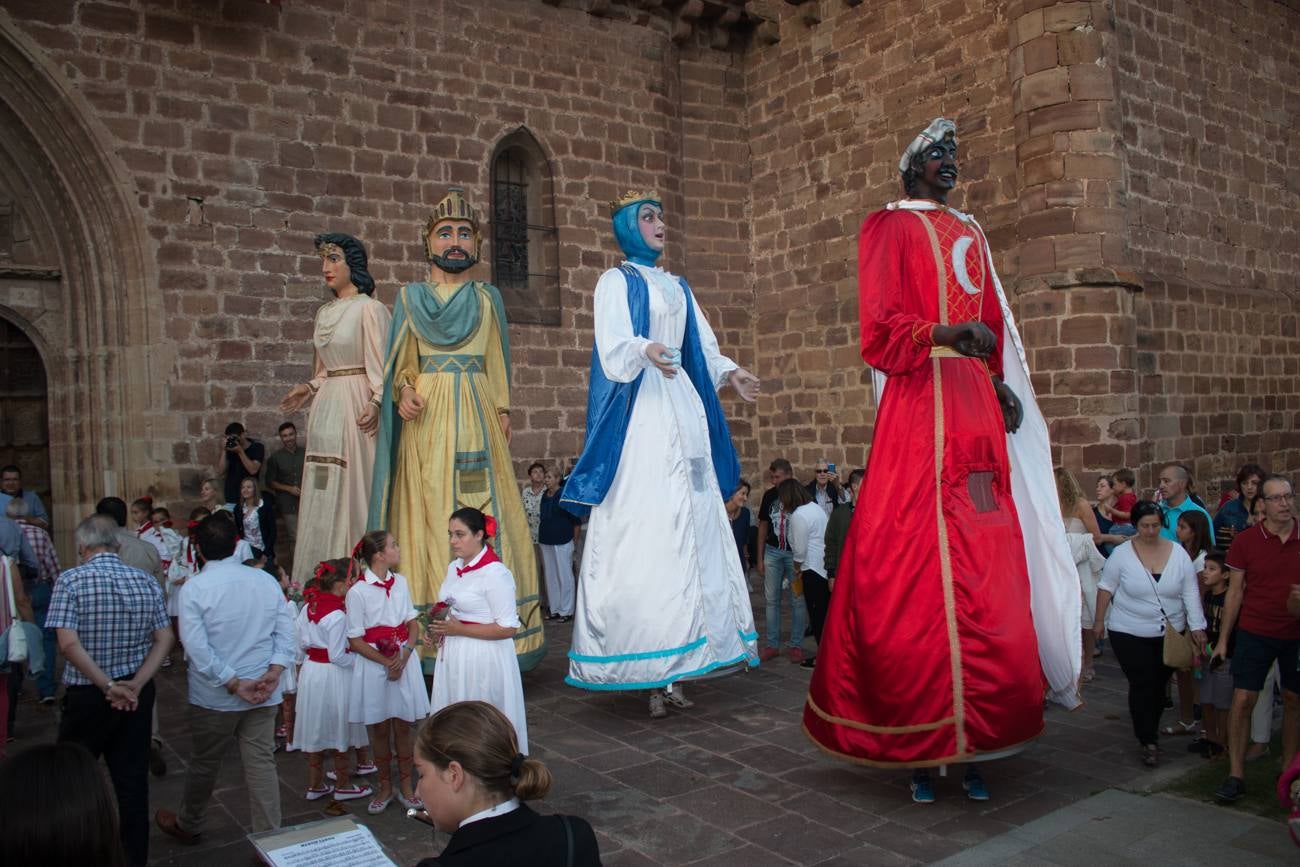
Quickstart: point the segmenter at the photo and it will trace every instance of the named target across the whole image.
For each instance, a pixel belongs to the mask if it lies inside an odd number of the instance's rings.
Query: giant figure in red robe
[[[864,764],[918,768],[997,757],[1019,749],[1042,731],[1045,694],[1068,706],[1078,705],[1079,591],[1056,500],[1046,427],[1036,406],[1020,341],[993,268],[985,237],[973,218],[944,204],[957,176],[955,126],[939,118],[911,144],[900,165],[909,197],[867,217],[860,234],[859,261],[862,355],[877,373],[878,410],[867,473],[842,556],[804,715],[804,729],[814,742],[833,755]]]

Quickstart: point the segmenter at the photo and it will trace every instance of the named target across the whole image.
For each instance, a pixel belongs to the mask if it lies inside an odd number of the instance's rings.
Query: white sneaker
[[[649,699],[649,714],[652,719],[659,719],[667,716],[667,712],[664,705],[664,693],[660,690],[656,689],[651,691]]]
[[[664,691],[664,698],[676,707],[684,709],[693,707],[695,703],[685,697],[683,686],[679,684],[670,684]]]

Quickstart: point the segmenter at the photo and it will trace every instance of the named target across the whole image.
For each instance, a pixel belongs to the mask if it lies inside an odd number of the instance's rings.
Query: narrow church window
[[[560,324],[558,242],[554,214],[554,188],[549,165],[538,141],[523,127],[507,135],[497,146],[492,163],[491,255],[493,283],[500,289],[510,322],[555,325]]]

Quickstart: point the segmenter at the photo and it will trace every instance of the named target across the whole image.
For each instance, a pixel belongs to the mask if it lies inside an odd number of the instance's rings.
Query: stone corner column
[[[1143,288],[1127,250],[1126,167],[1122,143],[1116,73],[1117,43],[1109,2],[1063,2],[1059,0],[1013,0],[1008,4],[1009,60],[1017,150],[1019,218],[1008,283],[1019,300],[1021,324],[1039,399],[1051,430],[1054,459],[1076,473],[1087,486],[1097,474],[1140,464],[1141,423],[1136,369],[1136,326],[1134,295]]]

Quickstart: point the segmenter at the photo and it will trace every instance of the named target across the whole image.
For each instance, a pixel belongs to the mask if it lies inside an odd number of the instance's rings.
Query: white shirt
[[[824,561],[825,546],[824,541],[825,530],[828,523],[828,517],[822,506],[815,502],[808,502],[796,509],[789,518],[787,538],[795,561],[801,565],[803,569],[812,571],[825,577],[826,573]]]
[[[317,622],[312,622],[309,616],[310,605],[304,605],[298,614],[295,626],[299,647],[304,653],[309,648],[322,648],[327,651],[330,663],[346,668],[351,668],[357,654],[350,653],[347,632],[346,613],[342,610],[332,611]]]
[[[459,823],[458,828],[463,827],[471,823],[484,819],[507,814],[519,808],[520,804],[518,798],[512,798],[507,801],[498,804],[474,814],[468,817]]]
[[[492,623],[507,628],[521,627],[516,600],[516,586],[512,575],[500,560],[458,576],[456,568],[464,568],[464,563],[459,557],[450,563],[440,589],[439,600],[452,604],[452,614],[458,621],[474,623]],[[470,562],[471,566],[479,562],[488,551],[485,546]]]
[[[362,638],[366,630],[375,626],[395,627],[415,619],[418,615],[412,603],[406,579],[395,571],[387,574],[395,580],[388,594],[376,574],[367,568],[361,581],[356,582],[346,595],[347,625],[347,638]]]
[[[296,647],[293,621],[278,583],[263,570],[246,567],[234,558],[207,563],[200,572],[187,581],[180,608],[180,630],[185,639],[188,668],[189,703],[218,711],[241,711],[257,707],[226,691],[225,685],[231,678],[252,679],[261,677],[270,665],[290,666],[294,663]],[[282,700],[279,684],[265,705],[276,705]]]
[[[1106,619],[1109,630],[1151,638],[1163,635],[1164,627],[1161,606],[1176,630],[1181,631],[1189,626],[1193,630],[1204,630],[1206,623],[1202,608],[1197,577],[1190,558],[1182,547],[1170,542],[1170,554],[1160,573],[1159,581],[1155,581],[1138,557],[1132,542],[1127,541],[1116,548],[1103,569],[1097,589],[1109,591],[1113,597]]]

